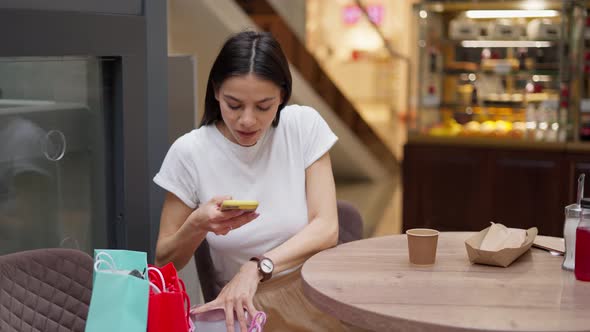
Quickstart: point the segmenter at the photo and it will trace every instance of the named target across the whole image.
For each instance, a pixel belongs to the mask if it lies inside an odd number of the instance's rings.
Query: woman
[[[337,331],[341,329],[340,322],[320,312],[307,301],[301,292],[300,267],[305,260],[315,253],[337,244],[338,226],[334,181],[328,151],[338,139],[317,112],[311,108],[295,105],[286,106],[291,94],[292,81],[287,61],[279,45],[270,34],[247,31],[232,36],[223,46],[211,69],[205,99],[205,112],[199,128],[179,138],[171,147],[154,181],[168,191],[163,208],[155,261],[160,265],[172,261],[179,270],[187,263],[205,237],[208,241],[218,280],[224,287],[216,299],[196,309],[198,313],[218,308],[235,313],[238,321],[234,323],[234,315],[226,314],[227,331],[233,331],[236,323],[246,332],[245,310],[251,318],[260,309],[269,315],[265,329],[272,331]],[[260,206],[256,212],[220,211],[221,201],[230,199],[259,200]]]

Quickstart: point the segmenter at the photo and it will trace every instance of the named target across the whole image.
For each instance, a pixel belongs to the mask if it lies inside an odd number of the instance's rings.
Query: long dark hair
[[[278,107],[278,111],[272,124],[275,128],[279,122],[280,112],[287,103],[291,95],[292,87],[292,80],[287,60],[279,44],[270,33],[265,32],[245,31],[233,35],[226,41],[211,68],[206,89],[204,114],[200,126],[212,124],[222,119],[219,102],[215,97],[215,92],[227,78],[253,73],[263,79],[270,80],[282,89],[282,102]]]

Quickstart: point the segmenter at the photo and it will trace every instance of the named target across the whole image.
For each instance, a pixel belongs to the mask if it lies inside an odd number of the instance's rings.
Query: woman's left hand
[[[225,310],[226,323],[227,331],[234,332],[234,317],[233,313],[235,311],[241,331],[247,331],[247,320],[245,316],[245,309],[248,313],[248,317],[254,317],[258,311],[253,304],[253,298],[256,292],[260,278],[258,271],[257,265],[253,260],[245,263],[234,277],[222,290],[216,299],[210,302],[198,307],[192,311],[196,314],[206,312],[210,310],[222,308]]]

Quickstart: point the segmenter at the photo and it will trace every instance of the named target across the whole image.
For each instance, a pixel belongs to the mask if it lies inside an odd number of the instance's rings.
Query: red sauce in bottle
[[[574,271],[575,273],[576,279],[584,281],[590,281],[590,225],[579,225],[576,231],[576,242],[575,265]]]

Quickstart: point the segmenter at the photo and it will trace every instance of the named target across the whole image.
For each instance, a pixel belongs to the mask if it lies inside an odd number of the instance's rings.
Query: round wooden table
[[[506,268],[472,264],[468,261],[464,240],[475,233],[463,232],[442,232],[439,237],[436,264],[428,267],[412,266],[408,260],[406,235],[394,235],[351,242],[316,254],[303,265],[302,272],[305,295],[320,309],[350,324],[375,331],[464,331],[468,330],[485,331],[590,331],[590,282],[577,281],[573,273],[561,269],[562,256],[555,256],[546,251],[533,248]]]

